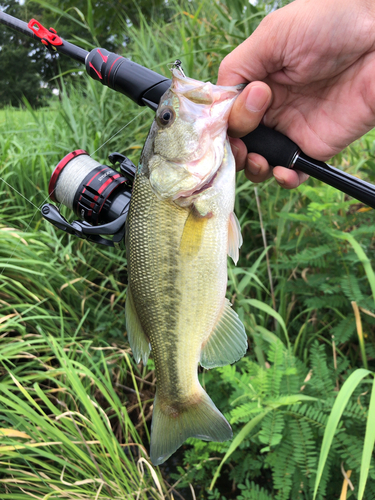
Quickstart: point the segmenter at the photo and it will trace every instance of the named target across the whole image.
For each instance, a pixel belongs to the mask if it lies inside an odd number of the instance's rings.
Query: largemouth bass
[[[174,68],[171,88],[162,97],[142,153],[134,182],[127,224],[126,242],[129,280],[126,303],[126,326],[130,343],[135,359],[146,363],[152,348],[157,380],[151,432],[151,460],[154,465],[162,464],[189,437],[197,437],[205,440],[224,441],[232,437],[231,427],[201,386],[198,379],[198,362],[207,369],[235,362],[245,354],[247,347],[247,337],[242,323],[225,296],[227,284],[227,253],[236,263],[242,239],[239,224],[233,212],[235,188],[235,163],[226,133],[228,116],[233,103],[240,91],[239,87],[222,87],[187,78],[179,68]]]

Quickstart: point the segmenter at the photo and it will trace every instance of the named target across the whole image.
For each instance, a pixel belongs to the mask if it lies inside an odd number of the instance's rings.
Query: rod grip
[[[283,134],[275,130],[260,124],[255,130],[241,139],[247,147],[248,152],[252,152],[257,153],[265,157],[270,166],[282,166],[301,171],[341,191],[375,209],[375,186],[328,164],[305,155],[296,144]]]
[[[291,140],[280,132],[260,124],[253,132],[241,138],[241,139],[246,145],[248,152],[258,153],[267,159],[268,163],[273,166],[282,166],[289,167],[300,148]]]
[[[161,97],[171,85],[171,80],[151,70],[117,54],[110,52],[103,48],[94,48],[88,55],[85,62],[87,72],[91,78],[99,81],[104,85],[124,94],[142,107],[146,104],[156,110],[158,104]]]

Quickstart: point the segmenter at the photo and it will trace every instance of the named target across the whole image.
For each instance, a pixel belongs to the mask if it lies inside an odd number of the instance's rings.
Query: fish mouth
[[[174,201],[179,200],[195,197],[200,194],[204,192],[209,190],[213,185],[218,174],[221,168],[224,159],[220,156],[215,155],[215,159],[212,163],[213,167],[211,170],[211,172],[204,177],[200,179],[198,174],[194,174],[198,181],[195,187],[192,188],[185,191],[181,191],[174,196],[173,199]],[[205,155],[201,155],[203,157],[190,163],[189,162],[190,167],[197,165],[201,162]]]
[[[180,194],[177,199],[182,198],[186,198],[195,196],[207,190],[212,187],[216,177],[217,177],[219,169],[214,173],[214,175],[205,181],[202,185],[198,186],[198,188],[193,191],[189,191],[188,193]]]

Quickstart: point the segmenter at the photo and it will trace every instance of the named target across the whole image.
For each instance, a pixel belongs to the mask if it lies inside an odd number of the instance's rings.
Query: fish
[[[234,213],[235,181],[235,163],[227,135],[228,117],[232,106],[242,87],[223,87],[186,77],[181,68],[175,66],[172,70],[172,84],[161,99],[137,166],[126,227],[126,245],[128,272],[128,283],[125,308],[127,334],[135,360],[146,364],[152,349],[156,375],[156,391],[151,428],[150,458],[153,465],[161,465],[190,437],[222,442],[232,438],[231,426],[202,387],[198,378],[198,365],[208,369],[234,363],[246,353],[248,343],[244,326],[226,298],[227,278],[227,254],[237,263],[242,239],[239,222]]]

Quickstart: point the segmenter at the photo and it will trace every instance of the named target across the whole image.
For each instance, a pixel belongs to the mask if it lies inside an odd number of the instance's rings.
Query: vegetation
[[[375,255],[373,210],[312,179],[295,191],[282,190],[271,180],[257,186],[238,175],[236,206],[244,238],[239,264],[229,268],[228,297],[245,323],[249,337],[249,351],[244,359],[232,366],[201,372],[200,377],[211,397],[231,422],[235,433],[232,443],[208,443],[191,438],[165,465],[154,469],[148,459],[149,433],[155,384],[152,358],[146,366],[135,365],[126,339],[124,308],[126,292],[126,260],[123,251],[96,246],[59,232],[41,218],[39,210],[48,197],[48,182],[52,169],[65,154],[82,147],[104,163],[110,151],[122,151],[136,163],[153,115],[87,78],[71,83],[60,78],[61,97],[49,99],[49,106],[35,111],[24,98],[24,109],[3,108],[0,117],[0,499],[143,499],[182,498],[257,500],[375,498],[374,435],[375,403],[373,377],[375,370],[375,277],[372,265]],[[253,6],[242,0],[208,1],[168,5],[160,18],[147,18],[139,10],[137,21],[123,28],[128,39],[126,56],[161,73],[168,74],[167,64],[179,57],[188,76],[215,81],[221,58],[250,34],[274,2]],[[371,182],[375,182],[375,135],[373,131],[331,161],[336,165]],[[96,25],[97,10],[88,24]]]

